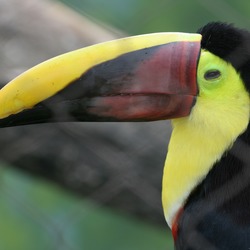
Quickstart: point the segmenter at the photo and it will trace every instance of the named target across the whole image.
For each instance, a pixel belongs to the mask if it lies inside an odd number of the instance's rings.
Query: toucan
[[[176,250],[216,249],[233,250],[250,250],[250,130],[249,126],[250,106],[249,98],[250,86],[250,34],[247,30],[236,28],[234,25],[220,22],[211,22],[199,29],[197,33],[163,32],[129,37],[103,43],[84,48],[55,57],[32,68],[14,79],[0,90],[0,127],[8,127],[28,124],[75,121],[125,121],[129,122],[152,121],[170,119],[173,127],[164,169],[162,185],[162,201],[165,218],[172,231]]]

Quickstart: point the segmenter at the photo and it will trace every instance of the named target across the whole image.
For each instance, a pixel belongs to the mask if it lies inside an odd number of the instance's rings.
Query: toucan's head
[[[12,81],[3,88],[0,93],[0,125],[5,126],[11,126],[33,123],[76,120],[85,121],[91,120],[109,121],[145,121],[183,117],[188,116],[197,101],[197,97],[212,98],[234,98],[239,88],[250,89],[250,78],[248,73],[250,48],[248,41],[250,36],[247,32],[222,23],[212,23],[199,30],[199,34],[171,33],[160,33],[127,38],[96,45],[65,54],[45,62],[29,70]]]
[[[215,137],[215,142],[208,147],[209,157],[216,161],[221,155],[222,148],[229,147],[236,137],[246,129],[249,121],[250,60],[250,35],[247,31],[238,29],[223,23],[210,23],[199,30],[198,34],[174,33],[160,33],[131,37],[100,44],[85,48],[62,55],[45,62],[23,73],[0,90],[0,126],[4,127],[45,122],[71,121],[150,121],[168,119],[173,119],[174,132],[173,137],[182,142],[171,147],[177,152],[185,144],[190,145],[190,137],[185,137],[191,130],[197,132],[191,139],[192,143],[200,146],[197,138],[204,136],[204,138]],[[201,176],[205,175],[210,168],[206,168],[187,170],[188,174],[182,172],[169,175],[172,180],[167,182],[166,187],[171,186],[174,191],[163,196],[166,217],[170,225],[180,205],[185,200],[195,184],[201,180]],[[203,165],[203,158],[197,160]],[[182,182],[175,181],[180,177]]]
[[[250,79],[248,71],[250,64],[249,56],[250,52],[249,33],[244,30],[237,29],[230,25],[219,23],[210,23],[199,30],[198,34],[174,33],[159,33],[126,38],[92,46],[68,53],[49,60],[27,71],[13,80],[0,90],[0,126],[12,126],[34,123],[77,120],[89,121],[147,121],[163,119],[169,119],[188,116],[197,101],[197,97],[219,97],[228,98],[232,95],[236,95],[238,88],[250,89]]]

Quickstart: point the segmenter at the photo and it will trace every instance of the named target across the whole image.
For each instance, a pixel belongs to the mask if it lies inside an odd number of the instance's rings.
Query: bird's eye
[[[207,71],[204,75],[204,78],[207,80],[213,80],[217,79],[221,76],[221,72],[218,70],[211,70]]]

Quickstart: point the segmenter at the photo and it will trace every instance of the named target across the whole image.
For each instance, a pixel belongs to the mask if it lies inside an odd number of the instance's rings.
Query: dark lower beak
[[[123,39],[93,46],[79,50],[54,58],[35,67],[18,77],[4,87],[0,92],[0,126],[3,127],[48,122],[71,121],[151,121],[188,116],[196,99],[197,92],[196,73],[200,50],[200,35],[177,33],[160,33]]]

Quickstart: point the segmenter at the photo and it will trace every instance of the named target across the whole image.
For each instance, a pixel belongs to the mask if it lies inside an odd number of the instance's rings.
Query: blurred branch
[[[140,217],[151,222],[164,223],[161,206],[160,197],[162,168],[164,163],[166,147],[169,135],[169,125],[164,122],[134,124],[130,123],[116,124],[75,123],[67,124],[52,124],[0,129],[0,158],[2,162],[6,162],[14,167],[33,175],[44,178],[57,183],[73,193],[82,195],[98,202]],[[4,84],[17,75],[28,68],[44,60],[59,54],[95,43],[119,37],[124,34],[112,28],[98,24],[83,17],[57,2],[33,0],[22,0],[22,4],[17,0],[0,0],[0,58],[1,62],[0,75],[0,82]]]
[[[100,42],[113,39],[122,36],[122,32],[114,29],[101,27],[96,23],[74,12],[60,3],[46,0],[41,1],[37,0],[24,0],[21,5],[19,0],[0,0],[0,56],[1,60],[0,79],[2,83],[7,82],[18,74],[38,63],[59,54],[89,45]]]

